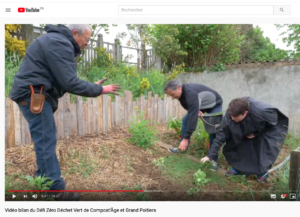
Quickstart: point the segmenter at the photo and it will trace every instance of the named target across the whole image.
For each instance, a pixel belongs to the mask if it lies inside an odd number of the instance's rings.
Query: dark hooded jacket
[[[15,76],[10,95],[12,100],[17,102],[26,98],[30,97],[30,85],[34,85],[35,92],[39,92],[41,86],[43,85],[44,93],[48,102],[52,105],[54,112],[58,106],[58,98],[62,97],[67,92],[81,96],[94,97],[101,95],[103,89],[102,86],[82,80],[77,77],[77,67],[75,59],[76,56],[81,54],[80,48],[74,39],[71,31],[66,26],[62,25],[55,26],[53,25],[47,25],[45,28],[46,34],[39,37],[32,42],[28,48],[25,56],[18,71]]]
[[[223,118],[221,123],[220,130],[217,134],[207,156],[211,159],[218,155],[218,152],[223,143],[226,142],[223,148],[223,153],[228,163],[241,174],[259,174],[267,172],[275,161],[285,140],[288,129],[288,118],[276,108],[266,103],[258,101],[250,97],[246,97],[249,104],[249,111],[245,118],[240,122],[236,122],[232,120],[228,111]],[[250,139],[246,137],[250,134],[254,134],[255,138]]]

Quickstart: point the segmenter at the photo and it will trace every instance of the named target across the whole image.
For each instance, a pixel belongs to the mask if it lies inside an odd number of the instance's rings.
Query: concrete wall
[[[290,122],[289,129],[291,133],[300,135],[300,61],[282,61],[284,62],[264,63],[252,63],[227,66],[227,71],[217,72],[190,73],[179,76],[183,83],[201,83],[219,92],[224,101],[223,106],[223,110],[227,109],[230,101],[237,97],[250,96],[260,100],[271,104],[275,106],[288,117]]]

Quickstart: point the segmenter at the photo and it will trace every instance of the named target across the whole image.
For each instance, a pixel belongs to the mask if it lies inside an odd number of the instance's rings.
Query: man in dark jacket
[[[80,79],[77,76],[75,57],[81,54],[81,50],[87,46],[91,37],[92,31],[90,25],[80,24],[72,24],[67,27],[62,25],[55,26],[50,24],[45,27],[46,34],[39,37],[32,42],[28,48],[25,56],[18,71],[15,76],[13,85],[10,94],[10,98],[18,104],[24,116],[28,123],[35,150],[37,167],[36,176],[43,176],[48,177],[55,182],[50,186],[50,190],[65,190],[65,183],[61,175],[60,166],[55,152],[57,140],[56,135],[56,127],[53,113],[57,110],[58,104],[58,98],[62,97],[66,92],[82,96],[91,97],[96,97],[101,94],[110,93],[117,93],[113,91],[119,90],[119,85],[100,86],[106,79],[101,80],[95,83],[90,83]],[[32,92],[30,86],[35,93],[40,93],[44,94],[46,99],[40,113],[36,114],[30,109],[31,97]],[[59,195],[58,200],[79,200],[79,194],[75,193],[64,193]]]
[[[178,153],[187,150],[190,140],[191,135],[195,130],[197,126],[198,116],[202,115],[206,112],[210,114],[217,113],[222,111],[222,105],[223,101],[219,93],[212,89],[204,85],[200,84],[191,83],[187,84],[182,84],[175,80],[170,80],[165,86],[165,92],[169,95],[174,99],[178,99],[183,108],[187,110],[187,113],[184,117],[182,121],[181,137],[179,149],[177,148],[172,148],[168,150],[173,153]],[[217,164],[218,156],[213,157],[213,163],[212,170],[218,170]],[[212,147],[213,141],[217,134],[210,134],[210,148]]]
[[[201,159],[202,164],[203,163],[218,156],[218,152],[223,143],[227,142],[223,148],[223,153],[227,161],[233,168],[225,174],[226,176],[242,174],[247,175],[257,174],[257,182],[267,182],[267,172],[275,161],[285,140],[288,128],[288,118],[276,108],[266,103],[258,101],[250,97],[245,97],[232,100],[226,113],[221,122],[220,131],[218,131],[212,147],[209,151],[207,156]]]

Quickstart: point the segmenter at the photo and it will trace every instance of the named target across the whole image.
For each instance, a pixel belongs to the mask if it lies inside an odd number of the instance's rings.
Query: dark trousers
[[[210,114],[217,113],[222,111],[222,106],[218,106],[213,108],[208,112]],[[209,138],[210,148],[212,147],[214,139],[216,138],[216,134],[209,134]],[[214,160],[216,163],[218,160],[218,156],[215,157],[211,160]]]
[[[65,189],[65,182],[61,176],[61,172],[59,163],[56,154],[57,134],[56,127],[53,112],[52,106],[45,100],[44,106],[42,112],[39,114],[35,114],[30,111],[30,98],[29,98],[18,103],[20,109],[28,123],[31,136],[34,143],[34,148],[36,155],[36,161],[37,167],[36,176],[42,176],[49,177],[51,181],[55,182],[50,186],[50,190],[61,190]]]
[[[182,123],[181,135],[183,136],[185,134],[186,130],[187,122],[189,116],[188,112],[183,118]],[[215,107],[211,109],[207,113],[211,114],[213,113],[217,113],[222,111],[222,106],[218,106],[216,107]],[[209,138],[210,148],[212,147],[213,142],[216,137],[216,134],[209,134]],[[216,163],[218,160],[218,156],[216,156],[216,157],[211,160],[214,160]],[[182,136],[180,142],[181,142],[183,138]],[[190,143],[190,139],[189,141],[188,145]]]

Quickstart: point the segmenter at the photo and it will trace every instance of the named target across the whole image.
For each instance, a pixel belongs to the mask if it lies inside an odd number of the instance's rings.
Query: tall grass
[[[16,53],[12,54],[6,51],[5,52],[5,96],[7,97],[9,94],[12,87],[13,82],[15,74],[16,74],[19,68],[21,63],[21,59],[20,58]]]
[[[287,163],[281,168],[277,171],[274,172],[273,176],[271,176],[271,178],[274,182],[274,188],[278,191],[283,193],[288,191],[289,189],[289,178],[290,168],[289,163]],[[284,143],[287,147],[288,145],[289,153],[289,154],[298,147],[300,146],[300,136],[296,136],[292,134],[288,134]]]

